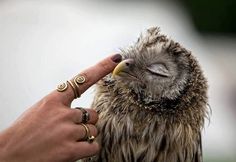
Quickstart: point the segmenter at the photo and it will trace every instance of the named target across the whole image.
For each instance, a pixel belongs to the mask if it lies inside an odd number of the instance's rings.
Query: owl
[[[123,61],[117,65],[113,72],[97,83],[96,94],[92,105],[99,114],[99,119],[97,126],[99,133],[97,140],[101,147],[100,153],[96,156],[85,160],[85,161],[104,162],[202,162],[202,150],[201,131],[204,125],[204,121],[208,116],[208,112],[207,81],[196,58],[187,50],[178,43],[160,33],[158,27],[149,28],[146,33],[140,36],[135,44],[122,51]]]

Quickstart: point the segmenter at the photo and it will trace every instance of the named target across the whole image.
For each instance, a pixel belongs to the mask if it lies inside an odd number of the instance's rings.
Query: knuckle
[[[55,110],[51,110],[51,111],[54,115],[54,119],[58,121],[56,122],[63,122],[72,120],[72,113],[69,108],[64,108],[58,109],[58,108]]]
[[[96,126],[92,125],[88,126],[90,127],[91,133],[92,135],[97,136],[98,132],[98,128],[97,130]]]
[[[74,132],[75,127],[74,129],[73,125],[67,124],[65,124],[63,130],[64,133],[62,134],[66,136],[64,137],[68,137],[69,135],[69,137],[73,135],[74,135],[75,130]]]
[[[77,157],[78,151],[79,150],[74,149],[73,145],[68,145],[67,150],[67,159],[75,159],[76,155]]]
[[[95,117],[98,117],[98,112],[97,114],[96,110],[92,109],[88,109],[92,115],[93,113]]]
[[[69,109],[65,109],[64,114],[65,117],[70,119],[74,119],[73,118],[75,115],[74,116],[75,112],[76,111],[72,111],[74,110],[67,108]]]
[[[82,122],[82,114],[81,110],[76,109],[72,109],[73,111],[72,118],[74,121],[74,122],[78,124]]]
[[[93,109],[88,109],[89,113],[91,117],[91,119],[95,124],[97,122],[99,117],[98,118],[98,113]]]

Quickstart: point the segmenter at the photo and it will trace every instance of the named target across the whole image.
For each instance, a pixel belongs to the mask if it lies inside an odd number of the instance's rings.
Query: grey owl
[[[204,119],[208,116],[207,95],[207,82],[199,65],[194,56],[187,50],[178,43],[161,34],[158,28],[154,27],[147,30],[146,35],[141,35],[136,43],[132,46],[121,52],[123,56],[123,61],[117,65],[113,73],[105,77],[98,83],[94,100],[92,105],[99,114],[99,120],[97,124],[99,132],[97,139],[101,147],[100,153],[96,156],[85,160],[86,161],[109,162],[202,162],[202,154],[201,131],[204,125]]]

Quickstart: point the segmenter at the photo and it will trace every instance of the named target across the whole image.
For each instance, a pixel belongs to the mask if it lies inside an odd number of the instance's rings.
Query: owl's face
[[[187,81],[189,77],[189,63],[187,60],[186,56],[180,53],[177,54],[168,49],[171,46],[163,46],[163,44],[157,44],[156,45],[143,51],[139,51],[138,49],[133,49],[123,53],[123,61],[117,66],[113,72],[113,77],[117,83],[116,87],[122,89],[128,89],[132,91],[143,102],[147,103],[164,99],[174,99],[178,97],[184,89]]]

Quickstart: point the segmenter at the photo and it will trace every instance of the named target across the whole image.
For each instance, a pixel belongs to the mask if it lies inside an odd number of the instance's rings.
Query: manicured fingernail
[[[123,57],[119,54],[115,54],[115,55],[111,57],[111,60],[116,63],[117,63],[121,62],[122,58]]]

